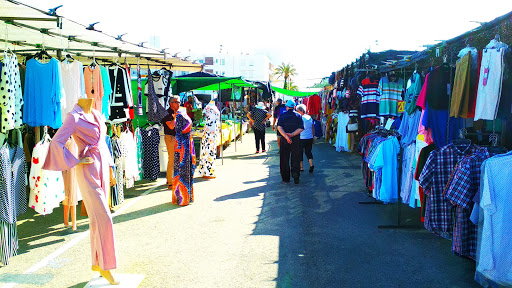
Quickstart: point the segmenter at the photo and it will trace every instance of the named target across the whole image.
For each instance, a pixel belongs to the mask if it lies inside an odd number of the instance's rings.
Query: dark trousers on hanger
[[[300,176],[300,162],[301,158],[300,141],[300,136],[298,135],[290,139],[293,141],[290,145],[284,137],[280,137],[280,171],[283,181],[290,181],[290,174],[294,179],[298,179]],[[290,161],[291,163],[291,170],[290,167]]]
[[[266,150],[265,139],[265,130],[263,130],[253,129],[255,137],[256,147],[256,151],[260,151],[260,142],[262,150]]]

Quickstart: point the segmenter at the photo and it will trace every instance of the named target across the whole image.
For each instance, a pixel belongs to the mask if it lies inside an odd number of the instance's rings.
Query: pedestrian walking
[[[265,136],[266,130],[266,122],[272,115],[266,111],[265,112],[265,107],[263,102],[259,102],[257,106],[248,113],[247,116],[254,132],[256,145],[256,154],[260,153],[260,142],[261,144],[262,152],[266,152]]]
[[[309,169],[309,173],[312,173],[314,169],[312,147],[315,141],[315,134],[314,123],[312,117],[306,113],[306,105],[300,103],[296,109],[298,113],[302,116],[302,120],[304,125],[304,130],[300,134],[300,148],[301,152],[300,171],[304,171],[303,166],[303,157],[305,153],[310,166]]]
[[[274,108],[273,115],[273,121],[272,128],[274,131],[276,130],[275,125],[278,120],[279,116],[283,113],[286,112],[286,108],[284,104],[282,103],[282,99],[278,98],[276,102],[276,107]],[[279,148],[280,146],[280,140],[281,136],[278,130],[277,132],[277,143]]]
[[[300,159],[301,155],[300,144],[300,133],[304,130],[304,126],[301,115],[294,111],[295,102],[291,100],[287,100],[286,107],[287,111],[279,116],[279,119],[277,125],[277,129],[282,136],[280,139],[280,171],[283,182],[290,182],[290,173],[294,180],[295,185],[300,183]],[[290,159],[291,161],[291,170],[290,167]]]

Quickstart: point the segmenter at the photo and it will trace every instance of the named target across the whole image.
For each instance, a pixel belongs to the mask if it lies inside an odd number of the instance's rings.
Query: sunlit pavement
[[[315,172],[309,175],[307,162],[299,185],[281,182],[275,133],[270,130],[266,134],[269,145],[267,153],[255,154],[254,134],[243,136],[243,142],[232,143],[224,152],[224,160],[217,159],[217,179],[195,178],[195,203],[183,208],[169,203],[171,198],[163,177],[155,182],[140,182],[132,189],[126,190],[126,202],[117,208],[114,217],[118,267],[113,273],[145,275],[140,287],[480,287],[473,281],[474,263],[451,254],[449,241],[435,236],[421,228],[418,209],[402,208],[401,222],[419,229],[379,229],[378,225],[397,224],[397,205],[360,205],[359,201],[372,201],[366,196],[360,168],[361,157],[352,153],[338,153],[327,143],[314,144]],[[19,255],[11,259],[10,265],[0,268],[0,287],[84,287],[96,274],[90,270],[90,252],[87,219],[79,216],[79,228],[76,233],[63,226],[61,208],[46,216],[35,216],[32,210],[22,216],[18,227],[20,242]]]

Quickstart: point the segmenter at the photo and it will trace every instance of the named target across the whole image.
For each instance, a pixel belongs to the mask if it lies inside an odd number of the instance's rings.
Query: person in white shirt
[[[305,153],[308,160],[310,166],[309,173],[312,173],[314,169],[312,150],[312,146],[314,143],[314,125],[312,117],[306,113],[306,105],[300,103],[296,109],[298,113],[302,116],[304,126],[304,130],[300,134],[301,159],[300,164],[300,172],[304,171],[303,166],[303,154]]]

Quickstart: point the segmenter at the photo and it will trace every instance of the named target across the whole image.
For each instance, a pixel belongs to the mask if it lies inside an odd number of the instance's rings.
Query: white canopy
[[[99,62],[113,62],[126,63],[131,65],[139,63],[143,66],[164,67],[175,70],[195,72],[202,71],[203,65],[184,61],[163,51],[128,42],[94,29],[94,27],[83,25],[58,15],[53,11],[46,12],[13,0],[0,0],[0,26],[0,50],[9,49],[19,55],[26,56],[33,54],[44,48],[51,56],[64,56],[69,53],[74,59],[84,62],[90,61],[94,58]]]

